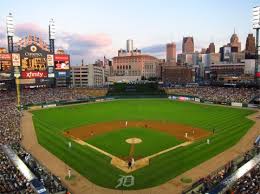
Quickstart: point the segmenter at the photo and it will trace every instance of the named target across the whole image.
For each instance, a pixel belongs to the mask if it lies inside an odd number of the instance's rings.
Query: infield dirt
[[[85,141],[95,136],[109,132],[121,129],[128,127],[144,128],[148,128],[152,130],[158,130],[167,133],[172,136],[176,137],[176,139],[183,141],[193,141],[207,137],[212,134],[211,133],[211,132],[200,128],[196,128],[191,126],[170,122],[158,121],[127,121],[127,125],[126,126],[126,121],[114,121],[110,122],[106,122],[87,125],[76,128],[71,129],[65,132],[64,133],[65,136],[76,139],[80,139]],[[185,136],[186,132],[188,135],[187,139]]]
[[[254,140],[260,133],[260,111],[247,117],[256,122],[247,133],[237,144],[232,147],[197,166],[191,169],[169,181],[161,185],[151,188],[144,189],[140,190],[131,191],[115,190],[101,187],[91,182],[86,178],[77,172],[78,171],[73,170],[73,175],[77,176],[76,181],[71,182],[65,179],[65,176],[67,176],[67,165],[61,160],[41,146],[38,142],[33,123],[32,116],[31,112],[24,111],[21,123],[22,145],[43,165],[48,168],[51,172],[60,177],[63,183],[69,190],[75,194],[89,193],[96,194],[162,194],[170,194],[174,193],[177,194],[181,194],[183,190],[191,186],[195,182],[203,177],[207,176],[224,165],[228,162],[242,154],[252,148]],[[186,184],[182,183],[180,179],[184,177],[188,177],[192,179],[192,183]]]

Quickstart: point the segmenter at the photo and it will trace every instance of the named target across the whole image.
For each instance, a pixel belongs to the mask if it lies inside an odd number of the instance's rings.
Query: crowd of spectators
[[[21,113],[16,107],[14,102],[2,102],[0,108],[0,145],[9,144],[18,143],[20,139],[20,129],[19,131]]]
[[[2,145],[7,145],[11,146],[13,150],[15,150],[20,158],[34,174],[43,184],[50,193],[57,193],[66,190],[62,185],[59,179],[44,168],[28,153],[20,146],[21,135],[20,132],[20,121],[22,114],[16,107],[16,91],[0,91],[0,159],[0,193],[13,194],[27,194],[34,193],[30,185],[30,184],[17,168],[13,165],[12,161],[7,157],[1,148]],[[65,95],[65,99],[71,99],[72,94],[68,92],[66,96],[66,90],[61,89],[57,90],[51,89],[41,89],[39,90],[28,90],[22,98],[22,103],[42,102],[57,100],[63,100]],[[80,95],[76,95],[76,97],[80,97]],[[29,100],[31,99],[37,99],[35,100]]]
[[[257,164],[253,169],[244,176],[240,178],[232,188],[230,191],[231,194],[260,194],[260,164]]]
[[[255,155],[259,154],[260,149],[258,148],[253,148],[252,150],[247,152],[243,155],[232,161],[231,161],[224,166],[212,173],[208,176],[197,181],[189,191],[183,193],[196,194],[204,194],[209,192],[226,178],[232,174],[239,168],[247,162],[251,160]],[[260,194],[260,164],[258,164],[252,171],[248,173],[236,182],[236,184],[227,190],[226,194]],[[258,191],[259,193],[255,192],[253,191]]]
[[[34,175],[39,178],[39,179],[43,184],[45,188],[47,188],[50,193],[56,193],[61,192],[66,190],[62,185],[62,184],[59,178],[55,176],[48,171],[36,161],[34,157],[29,153],[24,150],[19,144],[15,144],[11,146],[13,147],[12,148],[23,162],[24,162]]]
[[[195,96],[203,100],[215,102],[231,103],[232,102],[249,103],[252,99],[260,94],[260,90],[258,89],[259,90],[252,88],[243,88],[223,87],[210,87],[206,86],[208,87],[191,87],[175,88],[167,89],[167,93],[179,95],[186,95]]]
[[[16,106],[17,104],[16,91],[0,91],[0,159],[1,163],[0,170],[0,193],[15,194],[25,194],[34,193],[30,185],[25,178],[20,172],[12,163],[1,149],[1,145],[9,145],[16,152],[19,157],[42,183],[50,193],[56,193],[67,190],[62,185],[61,181],[42,166],[27,152],[20,145],[21,136],[20,131],[20,123],[22,112],[18,110]],[[82,89],[60,88],[42,88],[40,89],[21,89],[20,95],[21,97],[21,105],[44,103],[58,101],[69,100],[86,99],[92,96],[101,96],[106,94],[106,89]]]
[[[17,154],[20,158],[44,185],[50,193],[56,193],[65,190],[58,177],[55,176],[43,167],[27,152],[20,145],[21,136],[20,131],[20,121],[22,114],[16,107],[16,91],[0,91],[0,165],[0,193],[12,193],[17,194],[24,193],[26,194],[33,193],[32,189],[26,179],[16,168],[1,149],[1,145],[9,145]],[[105,95],[107,91],[101,88],[98,92],[95,90],[73,89],[67,88],[44,88],[40,89],[21,89],[21,104],[24,105],[35,103],[50,102],[68,100],[86,99],[92,96]],[[193,95],[205,100],[229,102],[233,101],[238,102],[248,102],[255,96],[260,94],[259,90],[250,89],[204,87],[196,87],[194,88],[175,88],[173,92],[180,95]],[[235,185],[233,189],[238,192],[244,192],[243,189],[252,189],[254,185],[258,185],[255,189],[259,189],[259,166],[255,170],[251,171],[248,175],[243,178]],[[202,193],[223,179],[229,173],[230,167],[220,171],[214,176],[203,179],[203,187],[199,188]],[[250,176],[252,181],[249,181]]]
[[[26,179],[20,172],[12,163],[0,148],[0,193],[11,194],[29,194],[34,193],[29,183]]]
[[[107,89],[99,88],[101,89],[92,89],[68,88],[44,88],[40,89],[22,89],[20,94],[21,98],[21,103],[25,105],[28,104],[46,103],[47,102],[62,101],[66,100],[67,101],[71,100],[86,99],[93,96],[104,96],[106,93]]]

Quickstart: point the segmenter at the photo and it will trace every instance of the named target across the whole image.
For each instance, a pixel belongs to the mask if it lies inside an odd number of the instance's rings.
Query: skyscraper
[[[176,44],[174,43],[168,43],[166,46],[166,61],[168,65],[176,65]]]
[[[194,53],[194,42],[193,37],[185,37],[183,38],[182,49],[182,53],[188,54],[193,53]]]
[[[128,53],[133,51],[133,40],[129,39],[128,38],[126,46],[127,50]]]
[[[254,38],[253,34],[248,34],[246,41],[245,56],[246,54],[245,58],[248,59],[254,59],[256,50],[255,40],[255,36]]]
[[[238,36],[235,32],[234,30],[234,34],[231,36],[230,41],[229,47],[230,46],[232,50],[232,52],[241,52],[241,42],[239,42],[239,40]]]
[[[207,49],[207,53],[215,53],[215,45],[212,41],[212,43],[210,43],[208,48]]]

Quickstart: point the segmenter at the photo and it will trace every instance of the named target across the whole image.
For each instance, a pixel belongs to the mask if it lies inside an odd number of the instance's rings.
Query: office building
[[[256,48],[255,41],[255,36],[254,38],[253,34],[248,34],[246,41],[245,52],[245,58],[248,59],[254,59],[255,57]]]
[[[168,43],[166,46],[166,61],[167,65],[176,65],[176,44],[174,43]]]
[[[185,37],[183,38],[182,47],[182,53],[188,54],[193,53],[194,53],[194,42],[193,37]]]

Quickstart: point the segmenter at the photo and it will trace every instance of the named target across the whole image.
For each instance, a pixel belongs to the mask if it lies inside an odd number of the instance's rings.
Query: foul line
[[[107,156],[111,158],[111,164],[116,167],[125,172],[128,173],[135,171],[148,165],[149,165],[149,160],[160,155],[168,152],[178,148],[190,145],[193,141],[184,142],[184,143],[178,145],[161,151],[152,155],[148,156],[144,158],[138,159],[140,160],[135,161],[135,165],[134,167],[129,169],[126,161],[123,160],[118,157],[111,154],[99,148],[81,140],[77,138],[71,137],[75,142],[81,145],[87,146]]]

